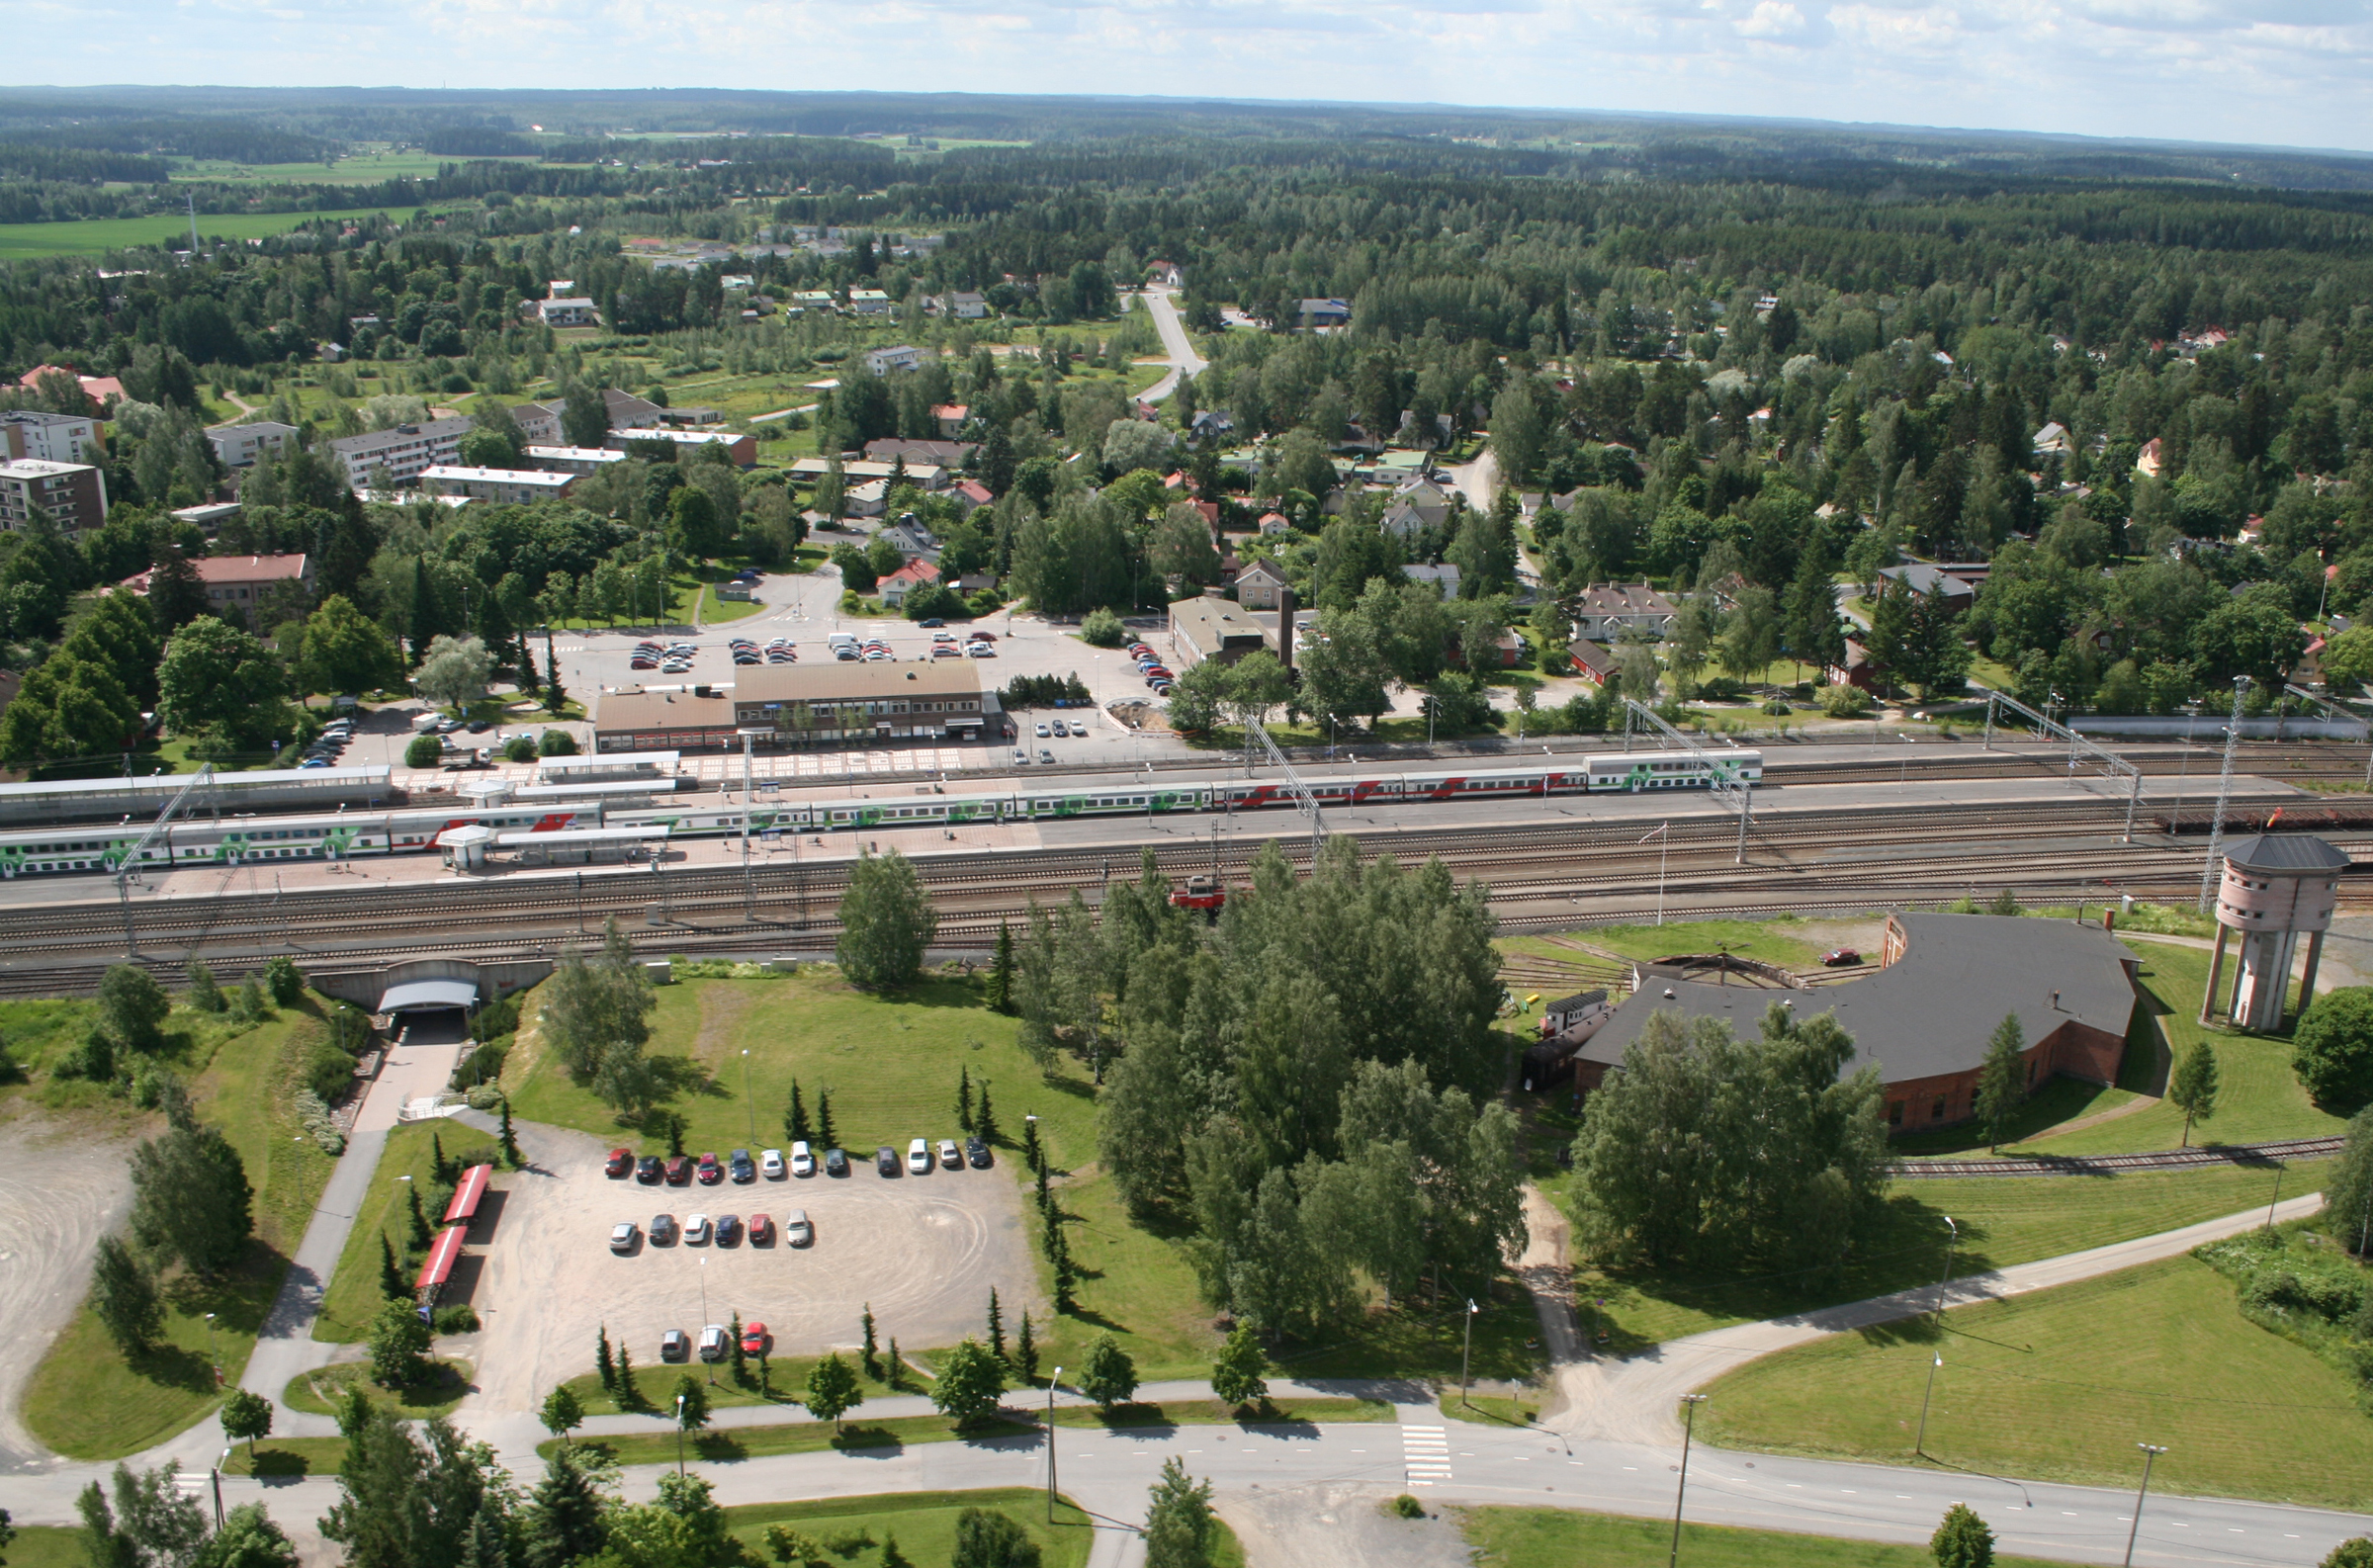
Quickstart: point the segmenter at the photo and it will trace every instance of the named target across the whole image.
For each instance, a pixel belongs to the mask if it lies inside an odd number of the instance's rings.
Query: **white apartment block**
[[[11,461],[25,459],[53,463],[76,464],[99,461],[102,454],[97,421],[92,417],[34,410],[10,410],[0,413],[0,460]]]
[[[459,441],[473,427],[471,419],[454,418],[415,425],[409,424],[330,441],[329,449],[344,465],[348,485],[358,490],[375,487],[394,488],[409,483],[432,466],[453,464],[458,458]]]

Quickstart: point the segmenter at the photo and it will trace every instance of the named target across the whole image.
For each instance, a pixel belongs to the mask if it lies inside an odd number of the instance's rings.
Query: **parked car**
[[[1052,764],[1055,759],[1051,749],[1042,747],[1038,750],[1038,758],[1041,764]]]
[[[963,1158],[954,1139],[942,1139],[938,1141],[937,1150],[940,1163],[945,1169],[961,1169],[963,1165]]]
[[[976,1169],[987,1169],[993,1162],[993,1154],[987,1143],[978,1137],[971,1137],[966,1140],[966,1155],[971,1166]]]
[[[728,1160],[729,1172],[732,1180],[737,1183],[747,1183],[756,1179],[756,1169],[747,1148],[731,1150]]]
[[[1859,951],[1851,948],[1840,948],[1826,953],[1821,961],[1825,967],[1847,967],[1861,964],[1863,960]]]
[[[790,1166],[791,1175],[798,1177],[813,1176],[816,1167],[816,1162],[808,1143],[804,1141],[796,1141],[791,1145]]]
[[[612,1177],[621,1177],[626,1176],[634,1169],[635,1161],[631,1150],[624,1148],[618,1148],[611,1151],[605,1163],[605,1174]]]
[[[877,1146],[875,1161],[878,1175],[885,1177],[895,1177],[899,1173],[899,1162],[896,1150],[890,1146]]]
[[[724,1326],[710,1323],[701,1332],[698,1349],[700,1357],[704,1362],[717,1362],[730,1353],[731,1342]]]
[[[690,1182],[693,1168],[691,1158],[684,1156],[674,1156],[666,1160],[664,1167],[664,1177],[667,1184],[681,1185]]]
[[[701,1184],[717,1184],[725,1178],[723,1169],[715,1152],[706,1152],[699,1156],[694,1174]]]
[[[824,1159],[824,1166],[827,1176],[846,1176],[849,1173],[849,1163],[845,1152],[836,1148],[827,1150]]]
[[[660,1213],[655,1215],[649,1225],[649,1236],[654,1245],[673,1245],[679,1238],[679,1228],[672,1214]]]
[[[739,1245],[743,1232],[742,1220],[736,1214],[720,1214],[715,1221],[714,1233],[716,1244],[721,1247]]]
[[[769,1342],[769,1333],[766,1325],[758,1320],[744,1324],[742,1346],[745,1354],[756,1355],[765,1352]]]
[[[786,1167],[782,1152],[778,1149],[769,1149],[762,1151],[759,1160],[759,1169],[761,1176],[770,1180],[783,1178],[786,1174]]]
[[[1035,727],[1035,735],[1040,739],[1048,738],[1050,734],[1050,725],[1046,722],[1038,722]]]
[[[638,1227],[632,1220],[615,1224],[610,1239],[610,1248],[614,1253],[625,1254],[634,1250],[641,1235]]]
[[[644,1156],[637,1163],[635,1173],[637,1180],[645,1184],[656,1184],[663,1178],[663,1163],[659,1156]]]
[[[934,1161],[928,1140],[919,1137],[912,1140],[909,1146],[907,1161],[909,1171],[915,1175],[929,1174],[934,1168]]]
[[[771,1245],[774,1239],[773,1222],[769,1216],[761,1212],[752,1214],[748,1221],[748,1240],[753,1247]]]
[[[804,1247],[812,1244],[814,1237],[812,1226],[804,1209],[795,1209],[786,1214],[783,1224],[784,1239],[787,1245],[794,1247]]]
[[[684,1224],[683,1239],[687,1245],[701,1245],[709,1243],[713,1237],[711,1223],[706,1213],[695,1213],[687,1217]]]
[[[660,1355],[662,1362],[679,1362],[687,1359],[691,1343],[681,1330],[671,1329],[662,1334]]]

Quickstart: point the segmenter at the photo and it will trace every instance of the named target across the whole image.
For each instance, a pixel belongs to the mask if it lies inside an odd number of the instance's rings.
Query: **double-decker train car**
[[[570,806],[530,803],[486,808],[357,812],[282,818],[241,817],[169,823],[140,852],[132,870],[293,859],[341,859],[359,855],[429,851],[446,828],[478,823],[504,831],[546,831],[602,826],[599,804]],[[30,874],[118,871],[150,828],[148,824],[128,824],[102,829],[85,827],[0,833],[0,879]]]

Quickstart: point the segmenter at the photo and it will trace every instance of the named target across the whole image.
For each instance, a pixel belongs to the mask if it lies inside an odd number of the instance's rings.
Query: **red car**
[[[769,1337],[766,1325],[761,1322],[751,1322],[744,1325],[742,1347],[745,1353],[753,1355],[763,1353],[766,1349]]]
[[[605,1164],[606,1175],[612,1177],[622,1177],[630,1174],[634,1165],[634,1157],[630,1149],[618,1148],[610,1151]]]
[[[747,1227],[748,1241],[753,1246],[765,1246],[772,1245],[774,1238],[773,1222],[767,1214],[760,1212],[750,1215]]]
[[[703,1184],[718,1184],[723,1180],[724,1173],[717,1155],[712,1152],[702,1154],[699,1158],[695,1173],[698,1180]]]
[[[667,1160],[663,1169],[666,1183],[680,1185],[689,1182],[692,1173],[692,1162],[688,1157],[674,1156]]]
[[[1847,967],[1859,965],[1863,962],[1862,956],[1857,950],[1849,948],[1840,948],[1826,953],[1820,962],[1826,967]]]

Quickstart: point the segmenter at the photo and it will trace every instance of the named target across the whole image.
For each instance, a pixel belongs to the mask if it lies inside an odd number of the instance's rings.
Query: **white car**
[[[793,1176],[806,1177],[814,1176],[816,1163],[809,1144],[803,1140],[792,1143],[790,1154],[790,1170]]]
[[[1050,737],[1050,725],[1046,722],[1038,722],[1035,728],[1035,733],[1038,738],[1044,739]]]
[[[945,1169],[963,1169],[963,1157],[954,1139],[942,1139],[938,1141],[937,1150],[940,1163]]]
[[[919,1137],[912,1140],[908,1150],[907,1161],[909,1172],[915,1175],[929,1174],[934,1168],[933,1155],[927,1140]]]
[[[813,1241],[813,1229],[804,1209],[793,1209],[786,1214],[783,1221],[783,1238],[787,1246],[800,1247],[811,1245]]]
[[[759,1163],[760,1176],[768,1179],[782,1179],[787,1172],[782,1153],[779,1149],[768,1148],[762,1151]]]
[[[613,1252],[623,1254],[634,1250],[640,1234],[638,1226],[632,1220],[615,1225],[611,1234],[610,1247]]]
[[[710,1218],[702,1213],[696,1213],[689,1216],[684,1223],[682,1241],[688,1245],[708,1244],[712,1240]]]

